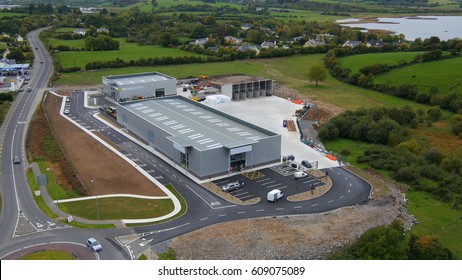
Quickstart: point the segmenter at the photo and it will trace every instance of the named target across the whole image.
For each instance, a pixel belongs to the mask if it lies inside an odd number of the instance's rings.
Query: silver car
[[[91,248],[94,252],[97,252],[102,250],[102,246],[97,240],[93,238],[89,238],[86,243],[87,247]]]
[[[230,192],[238,189],[245,184],[241,181],[237,181],[235,182],[229,183],[226,185],[222,186],[222,190],[226,192]]]

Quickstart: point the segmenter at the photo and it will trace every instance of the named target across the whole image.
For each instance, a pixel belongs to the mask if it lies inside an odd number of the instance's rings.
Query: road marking
[[[271,182],[267,182],[260,184],[263,186],[269,184],[277,182],[275,181],[269,181]]]
[[[347,182],[348,180],[348,178],[346,177],[344,177]]]
[[[333,201],[334,200],[330,200],[326,203],[332,203]]]
[[[341,196],[339,197],[342,198],[345,196],[343,195]]]
[[[351,189],[350,190],[349,188],[348,193],[350,193]]]
[[[251,194],[246,196],[240,197],[241,200],[247,198],[252,197],[255,195]]]
[[[222,217],[227,216],[227,214],[226,214],[221,214],[217,216]]]
[[[310,206],[314,206],[312,207],[317,206],[320,204],[313,204]]]
[[[144,242],[138,244],[140,245],[138,246],[143,247],[152,241],[154,239],[151,239]]]
[[[265,210],[263,209],[260,209],[256,210],[256,212],[263,212]]]
[[[270,188],[280,185],[282,185],[282,183],[278,183],[278,184],[271,185],[265,188]]]
[[[222,204],[219,202],[212,202],[211,205],[214,206]]]
[[[297,209],[298,209],[302,207],[303,206],[295,206],[292,208]]]
[[[237,214],[243,214],[247,212],[244,211],[239,211],[241,212],[237,212]]]
[[[348,184],[351,186],[349,187],[352,187],[352,183]]]
[[[284,210],[284,208],[277,208],[274,210],[281,211],[279,210]]]
[[[203,221],[208,219],[208,217],[204,218],[201,218],[200,221]]]
[[[264,179],[258,180],[256,181],[257,183],[269,180],[271,180],[271,178],[266,178]]]

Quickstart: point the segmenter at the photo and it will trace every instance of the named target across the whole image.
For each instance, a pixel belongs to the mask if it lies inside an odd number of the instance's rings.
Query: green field
[[[99,220],[140,219],[159,217],[163,216],[173,211],[174,207],[171,199],[159,199],[153,200],[123,197],[117,197],[113,198],[102,198],[86,200],[82,201],[59,203],[59,207],[65,212],[76,216],[91,220],[98,220],[98,209],[99,211]]]
[[[41,251],[32,253],[19,258],[19,260],[75,260],[75,257],[70,253],[66,251],[50,250],[48,251]]]
[[[109,61],[114,60],[117,58],[128,61],[133,60],[137,60],[141,58],[160,57],[165,57],[169,56],[173,57],[186,56],[198,56],[202,57],[206,56],[173,48],[167,48],[159,46],[140,46],[135,43],[128,43],[123,39],[117,38],[120,44],[120,49],[116,51],[80,51],[60,52],[58,55],[60,61],[63,67],[67,68],[76,66],[84,69],[86,64],[95,60],[102,61]],[[63,40],[51,39],[47,42],[55,47],[59,45],[64,45],[79,48],[84,48],[84,39],[78,40]]]
[[[197,77],[203,74],[211,76],[240,73],[255,76],[270,78],[275,80],[297,90],[305,95],[314,102],[320,101],[335,105],[340,108],[349,109],[355,109],[359,107],[394,106],[398,107],[408,105],[414,108],[428,108],[429,106],[417,104],[414,102],[369,90],[364,89],[340,82],[334,78],[330,77],[323,83],[319,87],[315,87],[314,83],[309,82],[307,77],[310,66],[317,64],[323,64],[323,54],[316,55],[299,55],[282,58],[238,61],[218,63],[207,63],[180,65],[175,65],[152,67],[138,67],[114,69],[77,73],[64,73],[60,79],[56,82],[56,85],[101,84],[101,77],[109,75],[115,75],[156,71],[169,75],[176,78]]]
[[[395,53],[376,53],[356,55],[339,58],[339,62],[340,62],[343,68],[349,68],[352,70],[352,74],[359,72],[360,67],[369,66],[375,64],[380,64],[397,65],[401,61],[408,62],[413,60],[417,55],[423,52],[397,52]]]
[[[409,84],[417,84],[419,90],[428,92],[429,88],[436,85],[440,92],[446,93],[451,92],[455,92],[462,93],[462,72],[459,70],[462,69],[462,56],[458,56],[458,57],[431,62],[421,63],[398,69],[376,76],[373,83],[381,83],[394,85]]]
[[[407,192],[408,204],[408,211],[420,222],[412,228],[412,232],[418,235],[428,235],[436,237],[440,240],[443,246],[451,249],[456,259],[462,259],[462,243],[460,239],[462,232],[462,210],[456,210],[445,204],[431,197],[431,195],[424,192]]]

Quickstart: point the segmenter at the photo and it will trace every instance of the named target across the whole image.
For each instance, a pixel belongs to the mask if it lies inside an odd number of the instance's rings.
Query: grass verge
[[[27,178],[32,194],[37,205],[41,210],[44,214],[53,219],[58,217],[48,206],[41,195],[39,196],[35,196],[35,191],[38,191],[39,189],[36,179],[31,169],[29,169],[26,174]]]
[[[66,251],[50,250],[46,250],[48,251],[44,251],[36,252],[32,253],[19,258],[19,260],[76,260],[72,253]]]
[[[168,188],[167,189],[175,195],[180,202],[181,207],[181,211],[179,213],[172,217],[168,219],[157,222],[149,223],[134,224],[130,224],[127,226],[134,227],[148,225],[156,224],[164,222],[171,220],[173,220],[181,216],[187,212],[187,204],[185,200],[181,195],[174,187],[172,184],[168,184],[164,186]]]

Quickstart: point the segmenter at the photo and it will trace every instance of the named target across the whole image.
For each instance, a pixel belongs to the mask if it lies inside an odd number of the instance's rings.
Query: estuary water
[[[368,30],[374,29],[387,30],[397,34],[403,34],[407,40],[415,40],[416,38],[420,38],[424,39],[433,36],[437,36],[442,40],[446,40],[454,38],[462,38],[462,16],[421,16],[417,17],[389,18],[377,18],[377,22],[363,22],[359,19],[344,19],[336,21],[343,26],[362,28]]]

